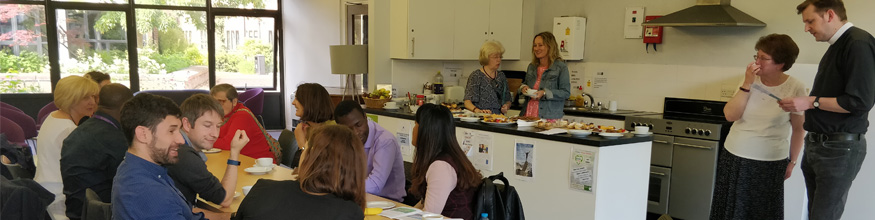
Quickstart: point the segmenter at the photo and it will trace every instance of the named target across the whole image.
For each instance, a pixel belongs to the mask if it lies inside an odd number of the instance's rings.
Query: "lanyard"
[[[110,124],[117,129],[118,129],[118,126],[117,126],[109,120],[109,119],[99,115],[97,115],[96,114],[91,117],[102,120]]]

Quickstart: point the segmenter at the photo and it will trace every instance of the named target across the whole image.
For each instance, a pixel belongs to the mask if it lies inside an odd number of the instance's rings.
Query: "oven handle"
[[[665,173],[657,172],[650,172],[650,174],[654,175],[665,176],[667,175]]]
[[[686,144],[680,143],[674,143],[675,145],[688,147],[697,148],[701,149],[712,150],[712,147],[703,146],[697,145]]]
[[[652,142],[665,144],[669,144],[669,142],[667,141],[657,140],[653,140]]]

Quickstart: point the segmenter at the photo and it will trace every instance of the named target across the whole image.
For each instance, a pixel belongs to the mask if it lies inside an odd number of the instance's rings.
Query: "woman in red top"
[[[279,163],[280,148],[275,139],[272,138],[258,122],[250,110],[241,103],[238,103],[238,94],[236,88],[228,84],[220,84],[213,87],[210,92],[213,98],[217,100],[222,106],[225,113],[224,117],[224,121],[221,127],[219,136],[213,147],[229,151],[231,141],[237,129],[238,130],[244,130],[251,141],[241,150],[241,154],[254,158],[273,158],[275,163]]]

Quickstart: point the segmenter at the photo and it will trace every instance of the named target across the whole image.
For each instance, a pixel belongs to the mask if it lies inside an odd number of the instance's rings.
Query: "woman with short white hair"
[[[505,50],[499,41],[486,41],[480,49],[479,62],[482,67],[472,72],[469,77],[465,92],[464,101],[465,108],[476,113],[498,113],[505,114],[508,110],[511,104],[512,96],[508,88],[508,82],[504,73],[499,70],[503,54]]]

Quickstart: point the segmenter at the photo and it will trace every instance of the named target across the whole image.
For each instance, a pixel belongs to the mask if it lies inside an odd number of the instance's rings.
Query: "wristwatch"
[[[819,101],[819,97],[820,99],[819,95],[818,98],[817,96],[812,104],[815,109],[819,109],[820,104]]]
[[[228,159],[227,162],[228,165],[240,166],[241,162],[239,161]]]

